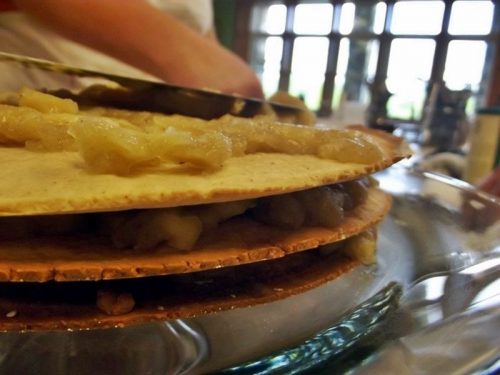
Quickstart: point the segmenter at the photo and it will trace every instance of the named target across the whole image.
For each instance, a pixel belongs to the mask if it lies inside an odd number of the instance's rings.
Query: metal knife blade
[[[278,115],[291,115],[298,114],[302,109],[283,104],[235,95],[230,95],[214,91],[189,88],[172,85],[166,83],[144,80],[80,68],[46,60],[4,52],[0,52],[0,61],[19,63],[28,68],[33,68],[72,76],[102,78],[116,83],[127,90],[119,90],[102,87],[98,89],[85,92],[81,95],[72,93],[66,90],[51,91],[52,94],[70,98],[76,101],[88,104],[105,105],[122,108],[168,113],[176,113],[208,119],[216,118],[228,113],[236,116],[249,117],[258,113],[267,102]]]

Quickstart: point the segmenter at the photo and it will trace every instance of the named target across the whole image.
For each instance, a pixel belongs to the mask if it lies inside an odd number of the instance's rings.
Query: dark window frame
[[[379,48],[373,85],[385,85],[386,78],[392,40],[396,39],[410,39],[414,38],[431,40],[435,40],[435,50],[430,77],[428,84],[429,89],[435,83],[441,82],[443,77],[449,42],[456,40],[487,41],[486,61],[483,70],[483,77],[480,88],[475,94],[480,100],[480,105],[496,105],[500,103],[491,103],[492,94],[488,96],[488,92],[498,92],[498,87],[488,87],[488,82],[498,82],[499,72],[494,72],[494,62],[495,56],[500,59],[499,37],[500,31],[500,6],[494,2],[494,14],[492,31],[486,35],[453,35],[448,33],[452,6],[456,0],[443,1],[445,6],[442,23],[441,32],[435,35],[392,34],[390,28],[394,6],[397,0],[390,0],[382,1],[387,5],[383,30],[379,35],[373,32],[353,32],[345,36],[339,32],[340,15],[342,5],[353,1],[329,0],[318,0],[312,1],[302,0],[239,0],[237,7],[237,19],[249,21],[239,23],[237,28],[234,49],[244,58],[248,61],[250,57],[250,47],[252,39],[278,35],[252,31],[250,27],[250,18],[253,7],[259,5],[283,4],[287,6],[286,28],[284,34],[279,34],[283,39],[283,54],[280,71],[279,90],[288,91],[290,80],[294,40],[302,35],[293,32],[293,20],[295,7],[301,3],[329,3],[334,7],[331,31],[328,35],[319,35],[307,34],[308,37],[320,36],[329,38],[329,50],[324,83],[320,107],[317,112],[320,117],[326,117],[332,115],[332,104],[335,87],[335,80],[339,51],[339,43],[342,38],[358,41],[378,40]],[[381,1],[364,0],[354,2],[355,4],[374,5]]]

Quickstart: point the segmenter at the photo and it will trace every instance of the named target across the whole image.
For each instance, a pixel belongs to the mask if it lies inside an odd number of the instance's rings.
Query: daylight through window
[[[387,118],[398,120],[420,122],[423,115],[423,109],[433,83],[443,82],[449,90],[470,90],[474,93],[468,111],[475,111],[474,103],[478,103],[485,92],[485,82],[489,71],[498,31],[493,29],[496,5],[491,1],[358,1],[354,2],[334,1],[253,1],[250,34],[250,62],[262,79],[265,94],[270,95],[280,89],[302,98],[310,108],[325,116],[337,111],[345,101],[367,104],[374,93],[387,100]]]

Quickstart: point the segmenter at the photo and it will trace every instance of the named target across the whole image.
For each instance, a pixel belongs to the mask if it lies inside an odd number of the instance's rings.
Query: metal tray
[[[377,175],[381,187],[393,196],[393,209],[380,228],[378,265],[370,267],[361,267],[333,281],[306,293],[268,304],[218,313],[190,319],[113,329],[71,332],[62,331],[0,333],[0,372],[51,374],[55,373],[88,374],[195,374],[219,371],[241,374],[308,373],[355,372],[366,373],[465,373],[494,371],[498,363],[500,343],[495,333],[500,325],[500,302],[495,287],[498,276],[497,268],[490,266],[486,279],[449,277],[469,274],[473,264],[497,261],[500,253],[500,202],[460,181],[437,175],[395,166]],[[467,280],[450,288],[446,287],[446,280]],[[443,308],[444,301],[455,306],[451,313]],[[472,274],[483,276],[484,269]]]

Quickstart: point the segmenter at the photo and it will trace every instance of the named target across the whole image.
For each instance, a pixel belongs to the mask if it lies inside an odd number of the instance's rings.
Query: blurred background
[[[283,0],[279,1],[249,0],[214,0],[217,30],[221,41],[248,61],[258,74],[267,96],[279,90],[302,98],[309,108],[317,113],[321,123],[339,125],[356,122],[393,131],[397,126],[432,126],[433,122],[455,124],[475,114],[479,108],[500,105],[500,65],[497,59],[499,42],[499,5],[492,1],[361,1]]]

